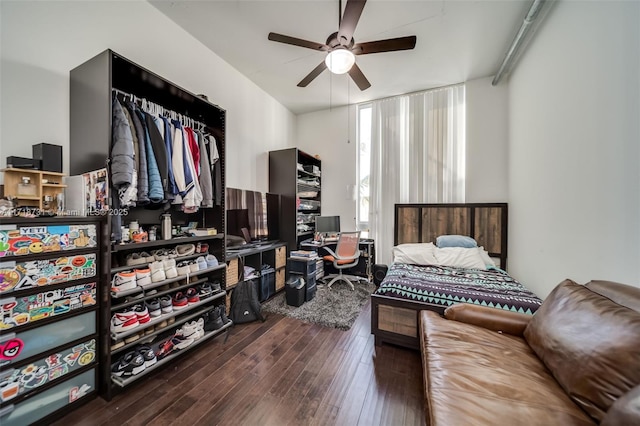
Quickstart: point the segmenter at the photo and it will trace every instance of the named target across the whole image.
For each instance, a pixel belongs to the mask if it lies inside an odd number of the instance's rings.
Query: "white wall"
[[[465,201],[470,203],[475,202],[506,202],[508,195],[508,169],[507,165],[508,155],[508,88],[506,84],[491,86],[492,77],[466,81],[465,86],[466,112],[466,162]]]
[[[322,162],[322,215],[340,215],[341,230],[355,230],[356,206],[356,201],[353,195],[353,189],[357,181],[357,172],[356,168],[357,156],[356,131],[355,126],[356,106],[344,107],[298,115],[297,134],[298,148],[312,155],[319,154]]]
[[[108,48],[192,92],[207,94],[210,101],[227,110],[227,186],[264,191],[268,191],[268,151],[293,145],[296,119],[292,113],[144,0],[118,1],[65,1],[55,2],[3,0],[0,5],[1,70],[0,83],[0,162],[4,167],[6,156],[13,155],[31,157],[31,144],[43,142],[63,145],[64,171],[69,172],[69,70]]]
[[[509,80],[510,134],[509,172],[510,232],[509,236],[510,272],[539,295],[544,296],[565,277],[583,283],[593,279],[608,279],[640,287],[640,151],[640,2],[557,2]]]

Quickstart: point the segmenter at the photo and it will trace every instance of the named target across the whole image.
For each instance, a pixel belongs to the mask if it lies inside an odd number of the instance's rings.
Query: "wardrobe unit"
[[[175,260],[186,261],[209,254],[215,256],[219,264],[188,273],[122,292],[112,292],[110,281],[99,283],[104,287],[100,323],[100,335],[103,363],[100,375],[100,394],[106,399],[150,372],[163,367],[170,362],[179,362],[180,355],[226,330],[233,324],[228,323],[222,328],[209,332],[190,346],[172,353],[141,373],[123,377],[112,374],[111,368],[125,353],[140,344],[156,345],[187,322],[195,320],[208,310],[225,304],[225,286],[226,278],[224,233],[225,227],[225,128],[226,112],[200,95],[195,95],[108,49],[72,70],[70,74],[70,110],[71,116],[70,139],[70,176],[110,166],[110,156],[112,140],[112,100],[114,95],[139,102],[145,100],[173,112],[177,116],[188,117],[202,124],[203,131],[214,137],[219,156],[217,165],[220,169],[219,197],[212,207],[200,207],[196,213],[186,213],[177,205],[161,204],[112,210],[106,219],[108,230],[119,213],[123,226],[136,220],[147,232],[152,225],[158,226],[157,241],[123,243],[108,240],[101,246],[105,253],[105,275],[112,279],[116,274],[133,269],[126,264],[127,255],[164,248],[171,249],[181,245],[201,245],[207,248]],[[115,311],[165,295],[171,295],[206,282],[221,284],[222,291],[180,310],[165,314],[141,325],[140,329],[114,333],[109,326]],[[162,240],[160,229],[162,213],[171,213],[171,224],[185,227],[190,224],[218,231],[202,236],[181,237]],[[112,207],[117,191],[110,187],[108,192]],[[144,268],[150,265],[150,260],[135,266]],[[134,341],[135,334],[141,335]]]

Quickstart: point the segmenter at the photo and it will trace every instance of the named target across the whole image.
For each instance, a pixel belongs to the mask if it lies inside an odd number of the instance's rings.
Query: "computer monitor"
[[[340,216],[317,216],[315,222],[315,232],[323,234],[335,234],[340,232]]]

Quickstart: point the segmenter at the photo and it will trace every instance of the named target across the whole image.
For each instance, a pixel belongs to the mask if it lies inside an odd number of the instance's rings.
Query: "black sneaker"
[[[226,308],[224,305],[220,305],[218,306],[223,325],[225,325],[231,322],[231,320],[227,317],[226,312]]]
[[[144,346],[137,347],[136,352],[139,354],[143,357],[145,365],[145,368],[151,367],[153,365],[157,362],[157,358],[155,353],[151,347],[142,345]]]
[[[221,292],[222,290],[220,282],[216,282],[218,281],[211,283],[211,288],[214,294],[217,293]]]
[[[204,314],[205,323],[204,328],[205,331],[213,331],[222,328],[224,324],[220,315],[219,311],[217,307]]]
[[[146,369],[145,360],[143,356],[139,353],[135,352],[127,352],[119,361],[114,364],[111,369],[111,373],[116,376],[129,376],[136,375],[140,373]]]

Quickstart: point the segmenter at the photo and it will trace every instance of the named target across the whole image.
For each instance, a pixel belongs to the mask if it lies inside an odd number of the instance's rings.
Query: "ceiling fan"
[[[355,62],[355,55],[360,55],[414,49],[416,42],[416,35],[361,43],[354,43],[353,34],[367,0],[347,0],[345,7],[344,14],[340,15],[343,6],[339,0],[339,29],[328,37],[325,44],[318,43],[271,32],[267,35],[269,40],[316,50],[328,52],[327,57],[296,85],[304,88],[327,68],[332,72],[339,74],[348,73],[358,87],[363,91],[372,85]]]

